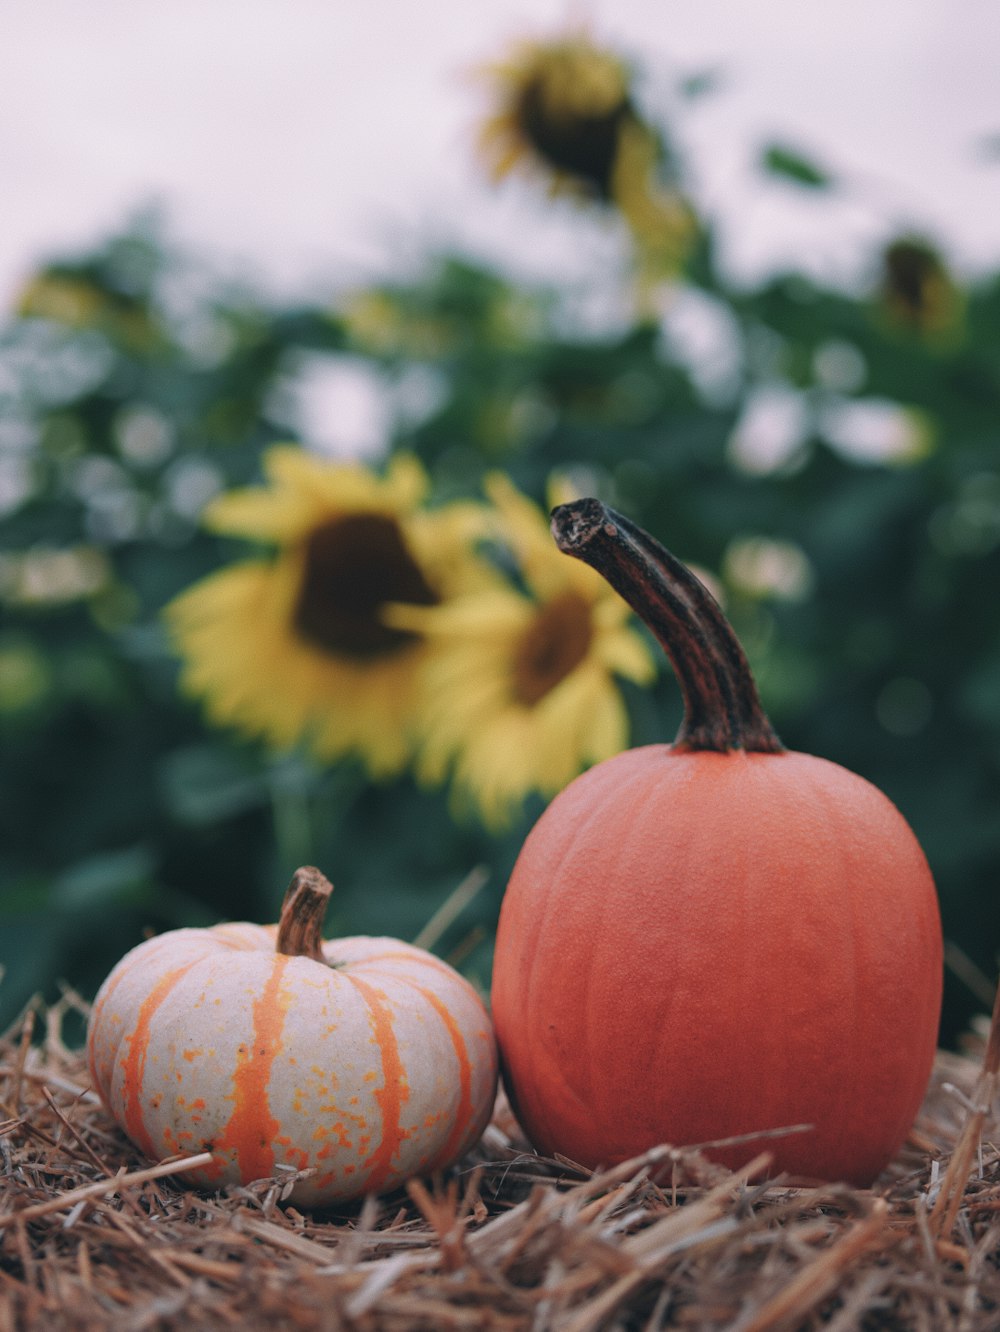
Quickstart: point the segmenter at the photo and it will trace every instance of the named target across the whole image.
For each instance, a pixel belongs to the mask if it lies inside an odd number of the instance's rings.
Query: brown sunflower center
[[[920,242],[902,239],[891,243],[884,255],[886,295],[895,307],[897,313],[916,326],[932,324],[936,315],[941,313],[942,297],[947,301],[947,278],[941,259],[931,247]]]
[[[305,638],[328,651],[363,659],[391,653],[416,638],[413,633],[385,625],[379,616],[384,604],[395,602],[432,606],[439,600],[410,552],[395,519],[377,513],[357,513],[335,518],[312,531],[305,542],[304,572],[294,615],[295,629]]]
[[[609,110],[554,114],[545,77],[539,76],[526,83],[520,94],[517,115],[524,136],[542,158],[557,170],[573,175],[585,182],[601,200],[610,198],[622,123],[632,113],[626,97]]]
[[[514,662],[514,691],[518,701],[530,706],[538,702],[575,669],[586,657],[592,638],[592,623],[589,604],[576,593],[569,592],[554,598],[541,608],[519,642]]]

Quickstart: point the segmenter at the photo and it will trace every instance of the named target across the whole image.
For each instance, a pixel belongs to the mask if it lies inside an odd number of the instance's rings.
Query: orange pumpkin
[[[331,886],[318,870],[307,866],[294,876],[277,927],[238,923],[169,932],[138,945],[111,972],[95,999],[87,1036],[92,1081],[119,1125],[143,1152],[157,1160],[179,1153],[213,1152],[212,1164],[185,1177],[203,1186],[251,1182],[286,1166],[314,1172],[294,1185],[289,1197],[300,1205],[322,1205],[391,1189],[413,1174],[442,1170],[474,1145],[490,1117],[496,1088],[497,1060],[492,1028],[484,1005],[466,980],[432,954],[394,939],[358,937],[322,943],[321,928]]]
[[[698,580],[645,532],[593,499],[556,508],[552,528],[560,548],[597,568],[647,622],[670,655],[686,704],[677,741],[624,752],[581,775],[551,803],[527,838],[504,896],[496,941],[492,1003],[505,1081],[523,1127],[539,1150],[562,1153],[587,1166],[616,1162],[658,1144],[712,1144],[709,1154],[732,1166],[770,1148],[775,1168],[804,1177],[869,1184],[898,1151],[920,1106],[936,1049],[942,982],[942,939],[934,883],[915,836],[893,804],[869,782],[826,760],[784,750],[764,714],[744,654],[716,603]],[[723,1140],[764,1133],[735,1145]]]

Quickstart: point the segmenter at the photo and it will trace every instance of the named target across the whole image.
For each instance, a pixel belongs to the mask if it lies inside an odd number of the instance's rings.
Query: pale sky
[[[541,210],[529,187],[491,188],[480,177],[474,151],[475,124],[486,103],[472,72],[520,36],[549,36],[573,18],[639,58],[647,73],[648,101],[671,107],[676,76],[718,70],[719,90],[687,107],[676,126],[699,183],[699,200],[721,224],[727,262],[742,276],[785,261],[804,264],[831,278],[855,276],[873,246],[899,228],[916,226],[939,241],[960,266],[980,270],[1000,263],[1000,152],[982,149],[1000,134],[1000,4],[992,0],[843,0],[826,5],[795,0],[531,0],[369,0],[351,5],[330,0],[0,0],[0,182],[0,301],[8,302],[32,266],[47,254],[86,245],[113,230],[144,202],[161,202],[174,235],[206,255],[289,289],[322,294],[321,286],[387,272],[435,247],[453,246],[500,260],[526,275],[585,272],[608,241],[598,224],[580,223],[567,208]],[[843,180],[831,204],[754,174],[759,145],[773,138],[798,147]]]

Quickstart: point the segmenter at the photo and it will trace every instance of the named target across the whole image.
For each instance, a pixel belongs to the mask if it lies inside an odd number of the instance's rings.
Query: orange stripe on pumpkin
[[[274,1174],[275,1159],[274,1144],[282,1123],[271,1113],[268,1092],[274,1060],[281,1050],[284,1022],[291,1000],[282,990],[284,971],[291,958],[275,955],[271,971],[259,996],[252,1005],[250,1044],[238,1047],[236,1066],[233,1076],[233,1112],[211,1149],[216,1153],[233,1151],[243,1184]]]
[[[416,949],[396,949],[349,960],[346,964],[347,968],[361,968],[366,970],[378,968],[385,962],[404,961],[420,967],[425,967],[447,977],[450,981],[465,980],[454,968],[433,954]],[[399,975],[395,970],[392,975]]]
[[[459,1102],[448,1138],[428,1166],[429,1171],[441,1168],[453,1159],[469,1126],[473,1110],[471,1094],[472,1070],[466,1044],[458,1024],[442,999],[430,989],[412,982],[408,982],[429,1002],[442,1021],[451,1040],[458,1063],[459,1075]]]
[[[383,1086],[373,1093],[381,1111],[382,1127],[381,1138],[375,1150],[362,1164],[365,1169],[372,1169],[366,1184],[366,1191],[375,1192],[382,1186],[392,1167],[393,1158],[401,1141],[405,1135],[400,1128],[402,1106],[409,1098],[409,1090],[392,1021],[392,1016],[385,993],[345,971],[361,993],[368,1007],[374,1039],[379,1048],[382,1068]]]
[[[144,1121],[144,1103],[142,1094],[146,1060],[154,1015],[176,986],[199,959],[195,959],[165,973],[151,990],[141,1005],[134,1030],[124,1038],[129,1050],[122,1063],[124,1076],[123,1087],[123,1127],[130,1138],[147,1155],[154,1158],[158,1156]]]
[[[429,1002],[443,1022],[454,1048],[459,1067],[459,1101],[451,1131],[445,1143],[427,1167],[428,1171],[438,1169],[452,1158],[469,1126],[473,1110],[471,1094],[472,1068],[467,1046],[461,1031],[451,1012],[438,994],[411,977],[396,973],[390,973],[396,982],[407,984]],[[377,962],[390,959],[402,959],[413,960],[454,980],[455,974],[452,968],[432,955],[415,959],[409,953],[399,952],[381,955],[372,961],[372,969],[377,969]]]
[[[100,1077],[97,1065],[98,1040],[104,1012],[113,995],[132,968],[128,961],[123,959],[122,963],[112,972],[95,1001],[90,1020],[90,1029],[93,1035],[88,1041],[88,1068],[93,1086],[106,1102],[110,1096],[110,1086],[105,1086]],[[142,966],[147,968],[153,955],[160,950],[150,947],[143,953]],[[109,1061],[108,1076],[112,1075],[115,1058],[114,1054]]]

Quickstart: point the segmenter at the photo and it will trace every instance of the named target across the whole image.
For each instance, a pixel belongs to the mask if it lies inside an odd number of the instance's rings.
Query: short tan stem
[[[320,870],[311,866],[304,866],[295,871],[282,904],[277,935],[276,950],[280,955],[301,956],[326,963],[322,945],[322,932],[326,912],[332,891],[332,884]]]

